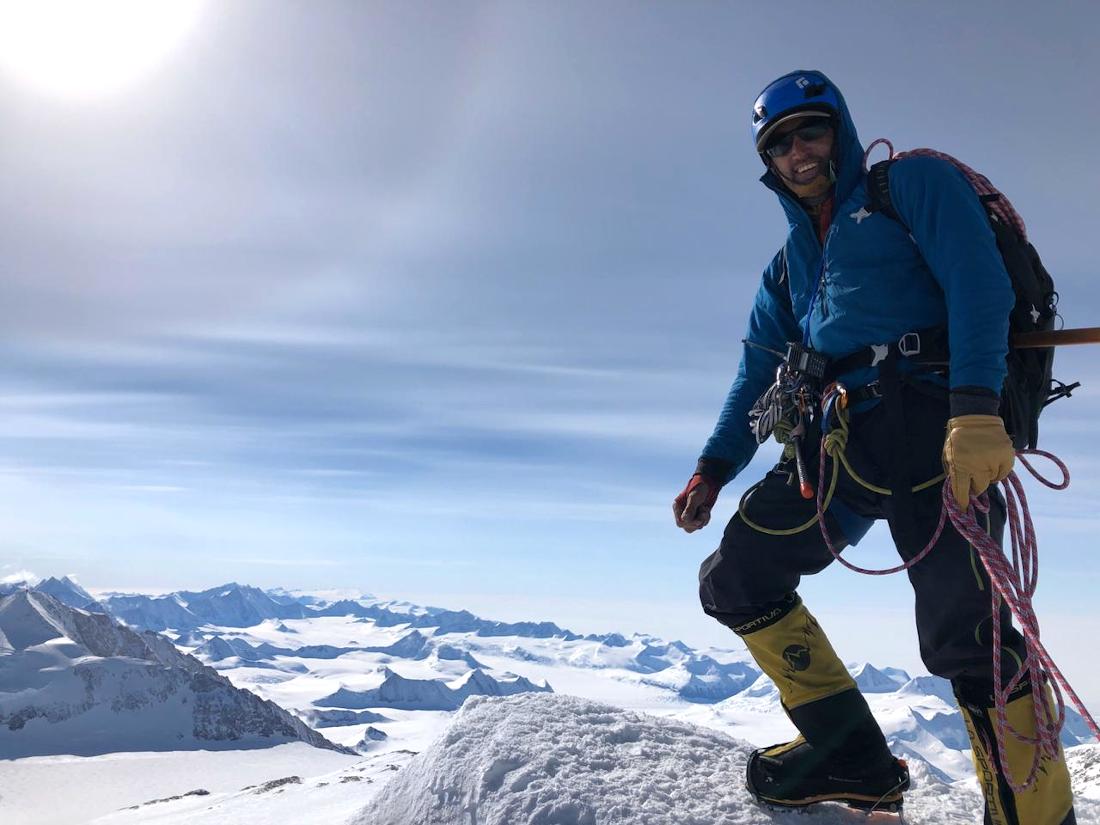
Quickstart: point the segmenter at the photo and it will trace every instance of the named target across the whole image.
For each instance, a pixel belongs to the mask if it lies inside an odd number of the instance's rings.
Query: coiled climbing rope
[[[1003,599],[1019,624],[1025,640],[1026,655],[1023,665],[1009,682],[1002,687],[1001,660],[995,653],[993,663],[997,746],[1008,783],[1017,794],[1032,786],[1037,776],[1042,758],[1058,759],[1059,734],[1065,719],[1065,695],[1069,697],[1093,734],[1100,739],[1100,729],[1041,641],[1038,620],[1032,605],[1038,578],[1038,549],[1036,536],[1022,483],[1014,471],[1001,482],[1005,494],[1012,549],[1012,562],[989,535],[978,528],[973,511],[963,512],[945,483],[943,490],[944,509],[956,528],[977,551],[992,583],[993,649],[999,651],[1001,638],[1000,607]],[[1032,675],[1032,689],[1041,697],[1043,684],[1050,685],[1057,709],[1056,716],[1046,701],[1033,701],[1036,736],[1027,736],[1014,729],[1008,722],[1006,708],[1009,696],[1029,671]],[[1029,472],[1044,485],[1059,490],[1067,488],[1071,477],[1066,465],[1051,453],[1040,450],[1020,450],[1015,454]],[[1020,784],[1010,775],[1005,749],[1006,733],[1034,747],[1033,763],[1026,779]],[[1043,477],[1026,459],[1026,455],[1039,455],[1052,461],[1062,472],[1063,480],[1058,485]],[[972,498],[972,504],[980,510],[989,511],[987,495],[980,498]]]
[[[1065,696],[1069,697],[1093,734],[1100,740],[1100,728],[1040,640],[1039,622],[1031,602],[1038,582],[1038,546],[1034,526],[1021,480],[1013,470],[1001,483],[1004,490],[1012,552],[1011,563],[1002,548],[978,522],[975,512],[989,513],[988,494],[971,498],[971,507],[964,512],[954,498],[950,484],[942,484],[943,505],[938,524],[928,544],[912,558],[895,567],[881,570],[864,569],[843,559],[829,534],[824,515],[829,501],[823,496],[826,456],[833,458],[833,470],[828,499],[835,490],[838,469],[841,463],[857,483],[886,496],[892,491],[868,483],[852,469],[845,455],[848,436],[847,410],[841,409],[837,412],[838,427],[822,436],[816,502],[816,519],[829,552],[845,567],[867,575],[888,575],[910,568],[927,556],[939,539],[947,518],[978,554],[992,584],[993,660],[994,703],[997,722],[994,733],[1007,784],[1019,794],[1035,783],[1042,759],[1057,760],[1060,748],[1059,735],[1065,719]],[[1025,659],[1007,685],[1002,681],[1000,607],[1003,600],[1018,623],[1025,640]],[[1022,465],[1041,483],[1057,491],[1068,488],[1070,477],[1067,466],[1053,454],[1040,450],[1019,450],[1016,454]],[[1032,678],[1035,736],[1024,735],[1009,723],[1006,710],[1009,697],[1028,673]],[[1032,764],[1026,779],[1020,783],[1011,774],[1005,748],[1008,734],[1034,748]],[[1063,479],[1059,484],[1046,479],[1028,462],[1026,455],[1037,455],[1049,459],[1062,471]],[[1057,711],[1056,715],[1044,698],[1043,685],[1050,685]],[[914,493],[944,480],[944,474],[913,488]]]

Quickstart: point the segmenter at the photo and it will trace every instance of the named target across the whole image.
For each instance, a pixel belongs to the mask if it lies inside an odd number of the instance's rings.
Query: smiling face
[[[830,127],[822,132],[823,118],[807,117],[793,120],[780,126],[768,143],[769,147],[779,145],[781,149],[789,147],[786,152],[778,155],[766,154],[774,171],[793,192],[800,197],[807,197],[823,193],[831,183],[829,166],[832,158],[836,130]]]

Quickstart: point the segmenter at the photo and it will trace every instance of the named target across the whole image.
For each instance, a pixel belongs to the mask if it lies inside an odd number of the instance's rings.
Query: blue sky
[[[735,371],[749,300],[786,227],[748,140],[754,95],[773,77],[795,68],[822,68],[843,88],[864,142],[886,135],[900,148],[932,145],[983,169],[1018,205],[1061,290],[1066,326],[1100,325],[1093,238],[1100,167],[1095,158],[1098,9],[1092,4],[730,3],[671,2],[211,3],[183,47],[129,89],[89,102],[43,95],[17,77],[0,74],[0,284],[0,524],[0,576],[26,568],[42,575],[73,573],[89,588],[201,588],[231,579],[263,586],[346,587],[505,618],[550,619],[578,630],[648,631],[697,643],[736,644],[696,607],[695,574],[746,487],[775,460],[769,446],[723,495],[712,527],[689,537],[672,527],[670,502],[689,476]],[[1100,668],[1077,660],[1075,645],[1100,629],[1093,601],[1100,575],[1095,545],[1100,476],[1096,350],[1065,350],[1057,374],[1087,386],[1044,416],[1044,444],[1069,459],[1075,483],[1062,495],[1031,486],[1042,548],[1040,607],[1048,642],[1086,694],[1100,699]],[[907,581],[862,578],[833,568],[802,587],[844,656],[919,669]],[[894,563],[886,529],[875,528],[857,558],[882,567]]]

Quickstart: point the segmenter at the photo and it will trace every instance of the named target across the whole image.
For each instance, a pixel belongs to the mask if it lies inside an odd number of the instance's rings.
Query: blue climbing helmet
[[[782,123],[795,117],[802,117],[816,112],[839,121],[842,107],[840,94],[830,81],[821,72],[810,70],[793,72],[783,76],[769,84],[758,97],[753,107],[752,124],[754,143],[757,153],[763,153],[772,132]]]

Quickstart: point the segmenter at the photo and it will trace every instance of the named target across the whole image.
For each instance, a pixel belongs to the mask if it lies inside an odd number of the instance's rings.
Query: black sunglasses
[[[764,150],[771,158],[781,157],[789,153],[792,149],[795,136],[804,142],[813,142],[821,139],[833,129],[831,123],[826,120],[819,120],[801,127],[790,132],[770,143]]]

